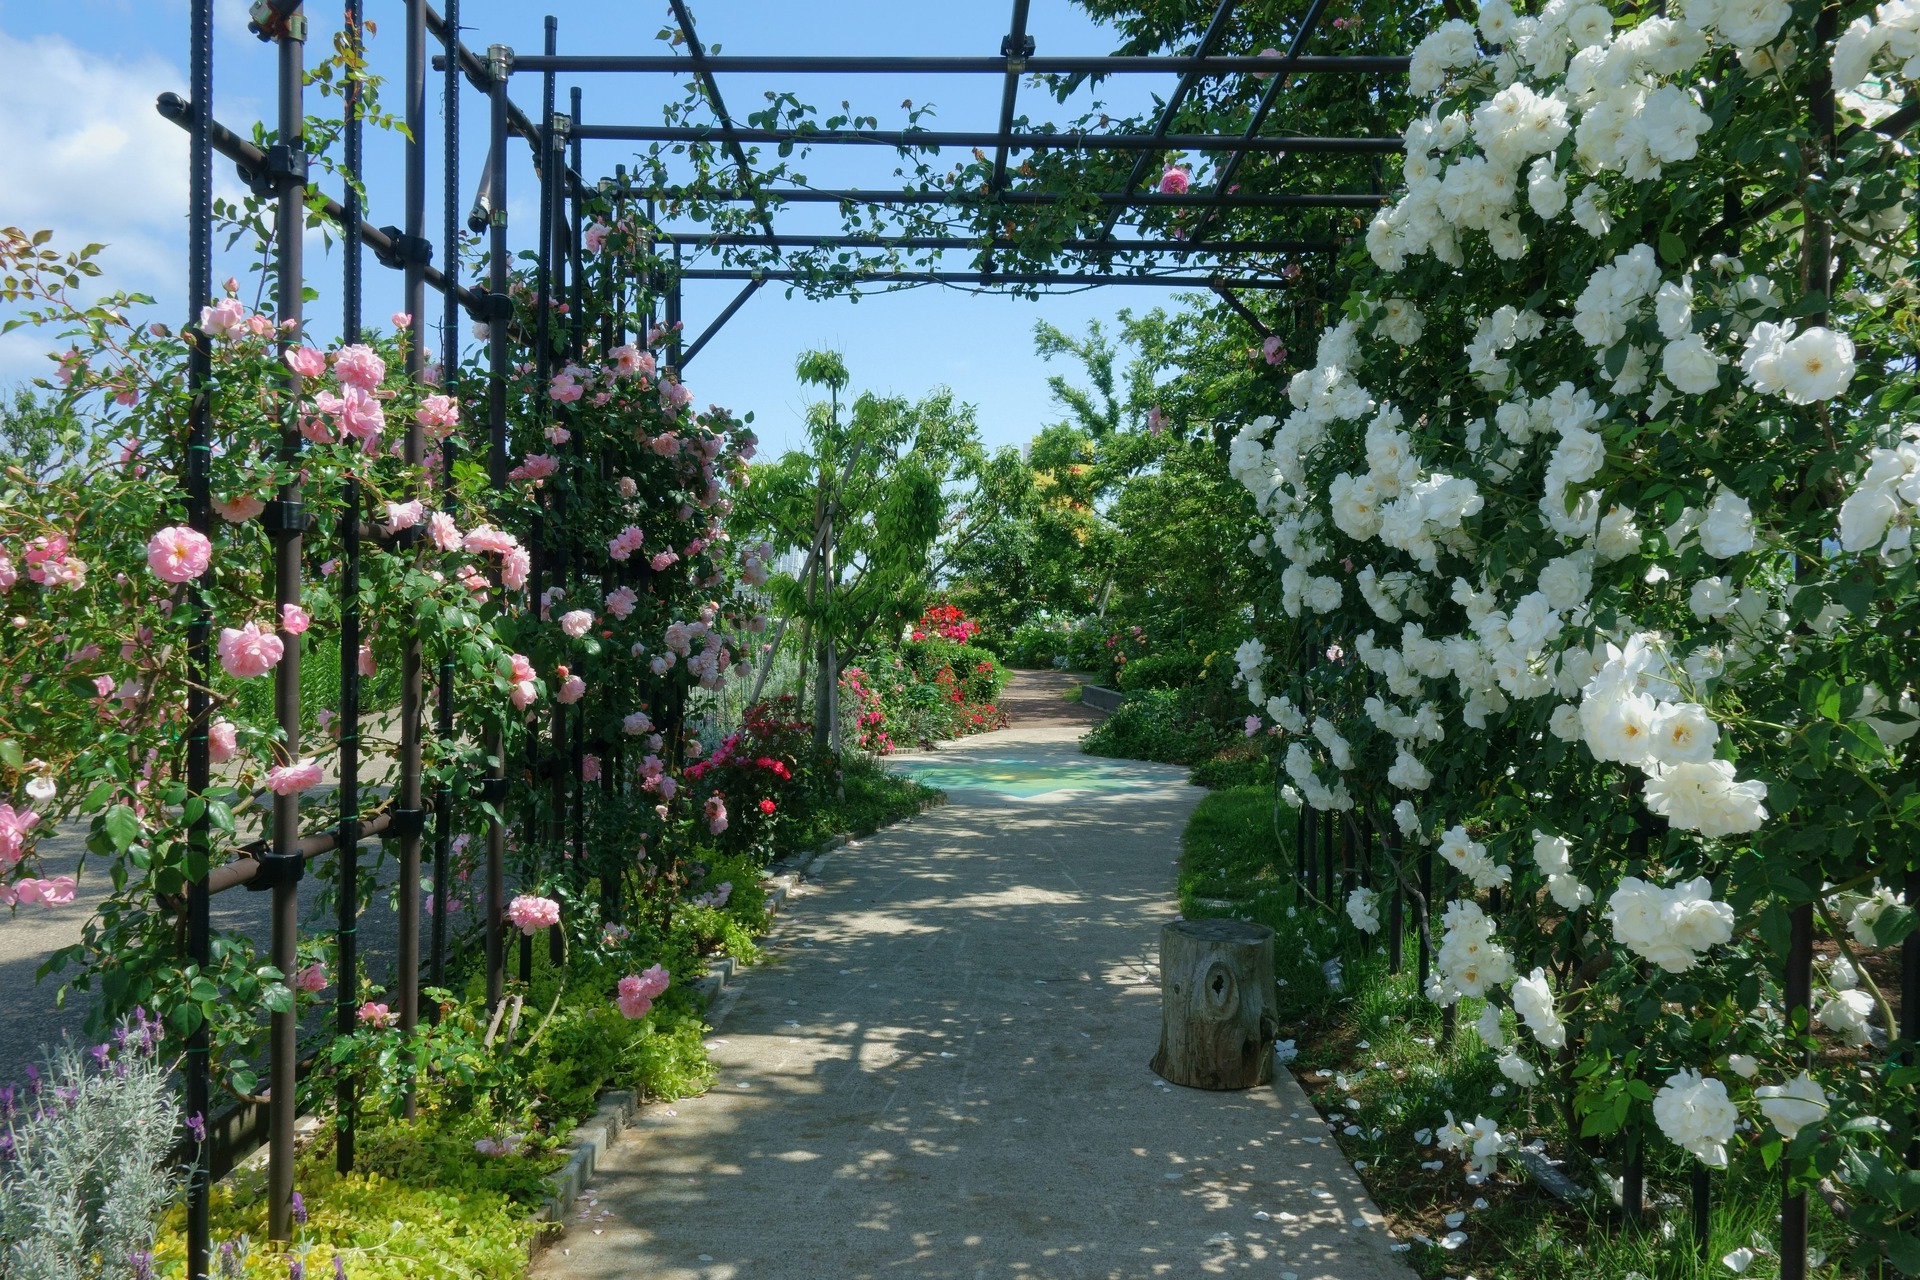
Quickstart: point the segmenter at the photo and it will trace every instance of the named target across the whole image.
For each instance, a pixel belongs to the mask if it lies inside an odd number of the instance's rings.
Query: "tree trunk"
[[[1162,1037],[1150,1068],[1171,1083],[1211,1090],[1245,1089],[1272,1081],[1272,1048],[1278,1028],[1273,959],[1273,931],[1265,926],[1235,920],[1201,920],[1173,922],[1162,929],[1160,958],[1163,1001]]]

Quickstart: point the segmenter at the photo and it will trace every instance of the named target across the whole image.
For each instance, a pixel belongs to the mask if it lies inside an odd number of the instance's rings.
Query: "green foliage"
[[[1129,693],[1151,689],[1177,689],[1197,683],[1204,676],[1205,664],[1197,655],[1181,652],[1148,654],[1127,664],[1119,673],[1119,689]]]
[[[1088,754],[1192,765],[1208,758],[1227,741],[1226,734],[1205,719],[1195,690],[1150,689],[1129,696],[1122,706],[1089,732],[1081,742],[1082,750]]]

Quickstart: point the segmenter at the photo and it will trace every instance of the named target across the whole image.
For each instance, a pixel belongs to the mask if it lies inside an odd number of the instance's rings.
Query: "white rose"
[[[1857,989],[1832,992],[1823,1000],[1814,1012],[1814,1022],[1842,1036],[1850,1047],[1860,1047],[1869,1043],[1874,1001],[1867,992]]]
[[[1535,968],[1528,977],[1516,979],[1512,985],[1511,994],[1515,1010],[1542,1046],[1555,1051],[1566,1045],[1566,1029],[1556,1010],[1553,996],[1544,968]]]
[[[1823,327],[1814,327],[1785,343],[1779,357],[1779,369],[1785,395],[1791,402],[1803,404],[1834,398],[1845,391],[1855,371],[1855,348],[1850,338]]]
[[[1722,1082],[1690,1069],[1674,1074],[1655,1095],[1652,1106],[1656,1124],[1669,1140],[1689,1151],[1708,1167],[1723,1168],[1728,1166],[1727,1144],[1733,1140],[1739,1115]]]
[[[1753,1091],[1762,1112],[1786,1140],[1792,1141],[1801,1129],[1824,1119],[1828,1111],[1828,1098],[1820,1085],[1804,1073],[1782,1085],[1760,1086]]]
[[[1378,911],[1378,896],[1373,890],[1362,887],[1353,890],[1346,901],[1346,911],[1355,926],[1363,932],[1370,934],[1378,932],[1381,927]]]
[[[1721,488],[1702,519],[1698,532],[1702,549],[1709,555],[1719,559],[1725,559],[1751,550],[1755,540],[1751,509],[1746,499],[1729,489]]]
[[[1655,715],[1653,725],[1653,750],[1655,758],[1662,764],[1701,763],[1711,760],[1718,737],[1718,726],[1698,703],[1685,702],[1676,704],[1661,704]]]
[[[1541,1077],[1537,1069],[1510,1049],[1499,1057],[1496,1064],[1502,1075],[1519,1087],[1530,1088],[1539,1084]]]
[[[1699,621],[1722,618],[1731,610],[1733,599],[1728,580],[1717,575],[1696,581],[1689,594],[1689,607]]]
[[[1667,344],[1662,355],[1662,371],[1666,378],[1676,389],[1685,394],[1700,395],[1716,390],[1719,385],[1719,371],[1725,360],[1709,348],[1701,334],[1688,334]]]
[[[1897,940],[1890,936],[1882,938],[1882,930],[1892,925],[1889,915],[1905,907],[1904,894],[1898,895],[1883,887],[1879,887],[1850,913],[1848,921],[1849,932],[1860,945],[1871,948],[1886,946]]]

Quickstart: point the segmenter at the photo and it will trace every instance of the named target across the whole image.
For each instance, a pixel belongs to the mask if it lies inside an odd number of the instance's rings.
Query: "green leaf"
[[[102,820],[104,829],[116,851],[124,851],[140,838],[141,826],[138,818],[130,807],[123,805],[115,805],[107,812]]]
[[[1663,230],[1658,237],[1658,246],[1660,257],[1671,264],[1678,265],[1684,263],[1689,256],[1686,246],[1679,235],[1669,230]]]

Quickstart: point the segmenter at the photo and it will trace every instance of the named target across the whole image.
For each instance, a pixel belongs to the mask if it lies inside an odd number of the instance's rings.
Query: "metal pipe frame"
[[[282,354],[299,344],[303,315],[305,195],[304,120],[304,16],[295,8],[278,38],[277,156],[285,162],[276,179],[276,318]],[[269,1238],[278,1242],[291,1239],[295,1123],[298,1107],[296,1069],[298,1020],[292,1007],[270,1014],[269,1049],[270,1098],[268,1198]],[[273,512],[274,582],[277,613],[302,604],[303,497],[297,469],[301,443],[297,420],[303,379],[289,368],[285,378],[281,455],[297,477],[280,488]],[[265,860],[271,871],[271,965],[290,978],[296,968],[299,918],[297,887],[306,862],[299,852],[300,793],[275,795],[272,813],[273,851]],[[278,747],[285,765],[299,759],[301,641],[280,622],[284,655],[274,669],[276,718],[283,737]]]
[[[1297,73],[1380,75],[1404,74],[1410,62],[1408,57],[1363,55],[1287,56],[1078,55],[1026,58],[1025,74],[1042,75],[1175,74],[1214,78],[1244,75],[1263,77]],[[975,56],[751,56],[724,55],[705,58],[706,69],[712,74],[949,74],[1006,75],[1007,59]],[[646,73],[685,74],[693,59],[667,55],[562,55],[516,59],[516,71],[532,73],[584,74],[597,73]]]
[[[1166,138],[1176,117],[1199,78],[1197,73],[1190,71],[1182,74],[1174,89],[1165,102],[1155,124],[1152,135],[1156,139]],[[1237,0],[1220,0],[1195,52],[1200,59],[1208,56],[1224,34]],[[1129,194],[1138,187],[1152,160],[1152,152],[1143,150],[1137,154],[1128,176],[1122,187],[1122,194]],[[1098,239],[1104,241],[1110,236],[1121,215],[1121,206],[1115,205],[1107,211]]]
[[[198,309],[210,301],[212,292],[212,86],[213,0],[192,0],[189,19],[189,182],[188,307],[190,415],[184,479],[188,524],[203,535],[213,534],[213,515],[210,503],[212,357],[206,335],[198,328]],[[204,801],[211,784],[210,742],[212,604],[198,579],[189,588],[187,711],[188,730],[187,785],[189,796],[202,798],[199,815],[189,822],[186,909],[186,963],[203,970],[211,964],[210,897],[208,883],[211,825]],[[206,1126],[211,1110],[210,1032],[204,1020],[187,1039],[184,1067],[185,1105],[192,1159],[187,1175],[187,1274],[208,1275],[211,1259],[210,1195],[211,1184]]]
[[[693,20],[685,0],[670,0],[672,11],[685,43],[688,55],[721,128],[723,143],[739,170],[743,182],[752,183],[752,166],[740,142],[735,125],[727,109],[708,57],[695,31]],[[765,235],[771,243],[774,233],[771,216],[763,201],[756,198],[754,202]],[[554,72],[549,70],[546,74],[550,84]],[[579,117],[577,109],[573,116],[577,123]]]
[[[454,283],[459,276],[459,117],[461,73],[457,58],[448,61],[443,80],[443,234],[441,278]],[[444,988],[446,981],[446,952],[452,834],[452,781],[444,773],[436,792],[432,914],[428,982],[432,988]],[[454,292],[443,289],[441,368],[443,392],[459,402],[460,313]],[[454,736],[453,712],[455,664],[451,651],[443,655],[439,672],[436,726],[443,753]],[[440,443],[442,457],[441,492],[451,493],[458,434],[450,432]],[[443,30],[458,33],[460,0],[448,0]],[[447,41],[450,49],[457,47],[457,41]]]
[[[358,869],[360,686],[358,651],[361,643],[360,574],[361,536],[359,516],[362,500],[359,484],[351,478],[344,483],[342,496],[340,594],[340,708],[338,806],[335,1029],[348,1036],[356,1030],[358,991],[357,922],[359,902]],[[343,89],[345,170],[348,181],[341,225],[343,232],[343,344],[353,344],[361,340],[361,179],[363,168],[363,130],[360,80],[348,74]],[[336,1087],[336,1170],[348,1174],[354,1168],[357,1092],[351,1073],[342,1073]],[[362,0],[346,0],[345,37],[353,55],[363,53]]]
[[[1059,249],[1070,251],[1179,253],[1185,255],[1316,252],[1339,248],[1333,241],[1285,240],[1217,241],[1206,242],[1073,239],[1060,242]],[[961,250],[984,251],[1014,247],[1019,243],[1009,238],[973,239],[960,236],[894,236],[782,234],[773,238],[780,246],[791,247],[895,249],[929,251]],[[700,247],[754,247],[766,243],[766,237],[748,233],[665,232],[656,237],[659,243]]]
[[[1216,277],[1185,275],[1119,275],[1108,273],[1053,272],[1011,273],[889,269],[861,273],[860,281],[875,283],[954,284],[983,287],[1128,285],[1212,289]],[[796,281],[814,278],[818,274],[787,268],[685,268],[678,272],[679,280],[765,281]],[[1277,277],[1265,278],[1239,278],[1226,281],[1228,288],[1274,290],[1290,287],[1290,283]],[[669,321],[678,320],[677,308],[671,311]]]
[[[1060,204],[1076,198],[1131,207],[1208,208],[1220,205],[1236,208],[1378,208],[1390,198],[1377,192],[1308,193],[1236,193],[1219,199],[1212,193],[1175,195],[1152,192],[1132,194],[1099,193],[1086,197],[1069,197],[1049,192],[987,192],[791,188],[766,191],[763,195],[787,203],[938,204],[964,208],[993,205],[1040,206]],[[748,203],[755,195],[730,190],[709,192],[631,186],[619,189],[615,194],[663,199],[698,200],[711,203]]]
[[[491,486],[498,492],[507,487],[507,381],[510,359],[507,342],[507,323],[511,313],[508,297],[507,194],[505,146],[508,120],[507,86],[514,61],[511,48],[497,44],[488,50],[490,126],[489,165],[489,295],[492,306],[488,323],[489,363],[488,381],[489,475]],[[505,953],[504,888],[505,830],[502,810],[506,789],[505,743],[502,733],[496,729],[489,736],[488,822],[485,922],[486,982],[488,1006],[496,1008],[504,997]]]
[[[1174,150],[1232,152],[1293,152],[1319,154],[1396,154],[1405,150],[1403,140],[1397,137],[1245,136],[1225,139],[1217,135],[1106,134],[1086,131],[1030,132],[903,130],[822,130],[749,128],[732,131],[738,142],[761,144],[884,146],[906,151],[952,148],[988,148],[1002,146],[1031,151],[1066,150]],[[707,126],[577,124],[580,138],[591,140],[689,144],[716,141],[716,130]]]

